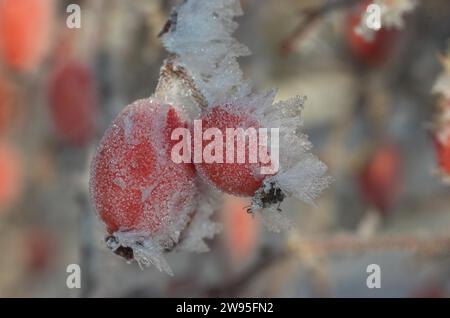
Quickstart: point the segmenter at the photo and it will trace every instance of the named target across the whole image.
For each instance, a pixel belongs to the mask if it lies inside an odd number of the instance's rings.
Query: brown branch
[[[277,251],[263,251],[258,261],[246,271],[225,283],[207,289],[202,296],[211,297],[229,297],[236,296],[252,282],[258,276],[273,266],[287,260],[290,257],[297,255],[301,260],[302,258],[326,256],[339,253],[354,253],[372,250],[381,250],[385,251],[392,250],[396,251],[400,250],[430,255],[443,254],[450,254],[450,236],[428,237],[421,238],[412,236],[398,237],[379,237],[367,240],[351,235],[353,236],[336,236],[321,240],[305,239],[295,239],[290,241],[287,248]]]
[[[227,282],[221,284],[208,289],[204,292],[204,296],[209,297],[229,297],[233,296],[238,295],[240,291],[244,289],[248,284],[265,271],[274,265],[280,262],[284,261],[291,255],[288,250],[277,251],[263,250],[259,259],[256,263],[241,274]]]

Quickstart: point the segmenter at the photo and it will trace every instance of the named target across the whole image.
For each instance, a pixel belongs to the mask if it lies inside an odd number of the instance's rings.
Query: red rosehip
[[[50,33],[52,27],[54,3],[53,0],[0,0],[0,57],[10,66],[15,69],[28,71],[36,67],[42,60],[45,55],[48,48]]]
[[[0,142],[0,209],[10,207],[18,198],[21,192],[22,186],[22,169],[20,157],[18,153],[10,146],[4,142]]]
[[[402,161],[400,152],[397,147],[391,144],[386,144],[377,149],[363,167],[362,171],[359,176],[359,182],[362,193],[365,199],[379,211],[385,214],[397,198],[400,190],[402,173],[401,171]]]
[[[347,18],[346,29],[345,28],[346,37],[349,47],[354,56],[362,62],[371,65],[378,65],[387,60],[392,55],[399,36],[399,31],[391,29],[387,29],[383,27],[379,30],[374,32],[374,38],[370,40],[366,39],[361,35],[356,32],[356,27],[360,25],[366,9],[373,1],[366,1],[363,3],[358,5],[356,9],[351,11]]]
[[[195,172],[192,164],[176,164],[171,159],[171,134],[174,128],[186,127],[175,108],[154,99],[143,99],[135,102],[124,109],[113,122],[104,135],[93,159],[91,168],[90,189],[92,200],[98,215],[106,226],[109,236],[107,242],[120,255],[128,259],[139,257],[143,247],[153,250],[169,250],[176,244],[181,233],[186,227],[196,208],[196,197],[198,192],[195,181]],[[127,235],[125,242],[120,240]],[[147,243],[140,241],[142,237]],[[136,242],[129,242],[135,238]]]
[[[257,190],[261,187],[266,176],[259,173],[261,166],[259,159],[254,163],[250,163],[249,156],[250,153],[257,153],[258,149],[251,146],[247,138],[245,145],[245,159],[244,163],[239,163],[237,153],[242,146],[238,144],[238,138],[234,138],[234,145],[229,144],[234,150],[234,158],[231,162],[227,162],[227,146],[227,128],[231,128],[235,129],[240,128],[244,129],[253,128],[257,131],[260,127],[259,121],[242,107],[227,104],[209,108],[201,117],[202,125],[202,133],[204,134],[207,129],[218,129],[223,137],[223,152],[222,162],[218,163],[207,163],[203,157],[202,162],[195,165],[200,176],[206,181],[216,187],[216,188],[229,194],[240,196],[253,196]],[[203,141],[202,150],[210,143],[207,141]]]
[[[51,236],[47,231],[42,229],[37,228],[31,230],[26,234],[24,243],[25,253],[25,262],[27,269],[33,272],[41,272],[47,268],[55,252],[54,241]]]
[[[90,141],[95,134],[97,121],[98,107],[97,95],[94,76],[90,68],[86,65],[72,61],[63,64],[56,69],[50,80],[49,89],[49,105],[51,114],[55,128],[61,138],[70,144],[75,145],[82,145]]]

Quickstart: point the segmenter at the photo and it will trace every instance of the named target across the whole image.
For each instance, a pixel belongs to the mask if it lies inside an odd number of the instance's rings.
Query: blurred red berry
[[[38,272],[45,270],[48,266],[51,260],[54,253],[54,241],[51,237],[48,232],[41,229],[31,229],[25,236],[24,249],[25,247],[25,265],[29,271]]]
[[[447,298],[447,292],[443,288],[436,286],[430,286],[418,291],[418,292],[413,293],[412,298]]]
[[[0,0],[0,58],[3,58],[6,64],[15,69],[28,71],[36,67],[42,60],[48,50],[50,34],[52,28],[54,4],[54,0]]]
[[[49,91],[49,104],[51,114],[55,128],[59,136],[68,143],[74,145],[83,145],[91,140],[94,136],[97,128],[98,106],[95,77],[91,69],[86,65],[75,61],[71,61],[58,66],[50,78]]]
[[[369,65],[378,65],[386,61],[392,54],[399,36],[399,31],[395,30],[382,28],[378,31],[374,31],[374,37],[370,40],[366,39],[361,35],[356,32],[356,27],[361,24],[361,20],[368,5],[372,4],[372,1],[365,1],[357,6],[355,9],[350,12],[347,18],[346,29],[346,39],[350,49],[354,56],[361,61]]]
[[[266,176],[259,174],[260,162],[250,163],[249,157],[249,153],[257,153],[259,149],[252,149],[248,139],[245,142],[245,163],[238,163],[237,158],[237,151],[243,145],[238,145],[238,139],[234,137],[234,144],[230,145],[234,150],[234,159],[231,163],[226,162],[227,150],[226,129],[231,128],[235,129],[240,128],[245,130],[249,128],[254,128],[257,132],[260,127],[259,121],[243,108],[235,105],[220,105],[208,109],[201,117],[203,134],[209,128],[217,129],[221,132],[223,139],[223,155],[222,162],[218,163],[209,163],[204,161],[195,165],[200,176],[207,182],[211,184],[220,190],[232,195],[243,196],[253,196],[257,190],[261,187]],[[210,143],[207,141],[203,141],[202,150]]]
[[[2,141],[0,143],[0,208],[8,208],[17,200],[20,195],[22,187],[22,167],[20,157],[16,150],[6,143],[7,142]]]
[[[259,239],[260,229],[260,222],[250,214],[246,212],[250,202],[244,199],[228,196],[225,201],[222,211],[223,219],[223,231],[226,249],[234,262],[241,262],[251,256],[255,249]]]
[[[359,176],[359,182],[362,193],[367,202],[373,206],[379,211],[383,213],[386,213],[398,197],[401,188],[402,168],[402,160],[400,151],[395,145],[389,144],[384,144],[376,150],[365,164]]]
[[[91,196],[97,212],[111,234],[117,231],[126,232],[142,232],[149,236],[156,236],[169,238],[182,231],[187,224],[179,221],[190,218],[195,211],[197,190],[195,182],[195,173],[192,164],[177,164],[172,161],[170,156],[172,144],[171,135],[173,129],[186,126],[172,106],[164,104],[157,100],[145,99],[136,102],[126,107],[113,122],[102,139],[92,162],[90,185]],[[171,242],[163,242],[165,246],[170,246]]]

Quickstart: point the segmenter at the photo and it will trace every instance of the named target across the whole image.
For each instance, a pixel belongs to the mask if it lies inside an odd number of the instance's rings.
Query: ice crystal
[[[219,205],[220,207],[221,201],[220,194],[215,191],[208,189],[203,184],[203,189],[200,190],[201,194],[199,197],[198,208],[192,219],[188,229],[177,248],[179,249],[197,253],[208,252],[209,248],[204,239],[212,239],[214,236],[222,231],[222,225],[216,222],[213,222],[210,218],[216,210]]]
[[[195,82],[197,89],[201,92],[208,104],[222,100],[231,95],[244,95],[250,92],[250,86],[243,78],[242,72],[237,61],[237,57],[250,55],[249,49],[232,37],[232,33],[237,29],[238,25],[232,18],[243,14],[239,0],[210,0],[206,1],[196,0],[189,0],[175,10],[172,16],[171,28],[162,37],[163,44],[168,51],[177,55],[173,62],[176,66],[184,68]]]

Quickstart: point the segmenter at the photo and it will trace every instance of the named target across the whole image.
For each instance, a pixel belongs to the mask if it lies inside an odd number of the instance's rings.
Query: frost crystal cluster
[[[184,3],[172,13],[170,27],[162,38],[165,48],[175,56],[169,60],[172,68],[175,64],[175,70],[182,70],[193,82],[183,80],[185,85],[188,82],[189,89],[183,88],[182,93],[174,92],[173,87],[180,88],[180,77],[164,80],[157,90],[157,94],[171,97],[176,102],[184,100],[186,95],[194,96],[201,94],[203,98],[190,103],[193,109],[186,109],[188,114],[198,114],[202,109],[219,105],[241,105],[241,109],[245,108],[261,123],[262,127],[280,127],[280,170],[276,175],[266,178],[262,188],[253,198],[252,209],[260,211],[265,224],[271,229],[277,231],[288,228],[290,223],[273,206],[266,207],[262,204],[260,195],[264,195],[271,185],[275,184],[287,196],[294,196],[310,204],[331,181],[330,177],[324,176],[328,167],[309,152],[311,145],[306,136],[299,131],[302,124],[301,113],[306,97],[298,96],[287,101],[274,103],[275,91],[260,95],[254,92],[251,83],[244,79],[237,60],[238,57],[250,54],[249,49],[231,36],[238,26],[232,18],[243,14],[238,0],[216,0],[206,1],[192,0]],[[163,75],[168,63],[162,69]]]

